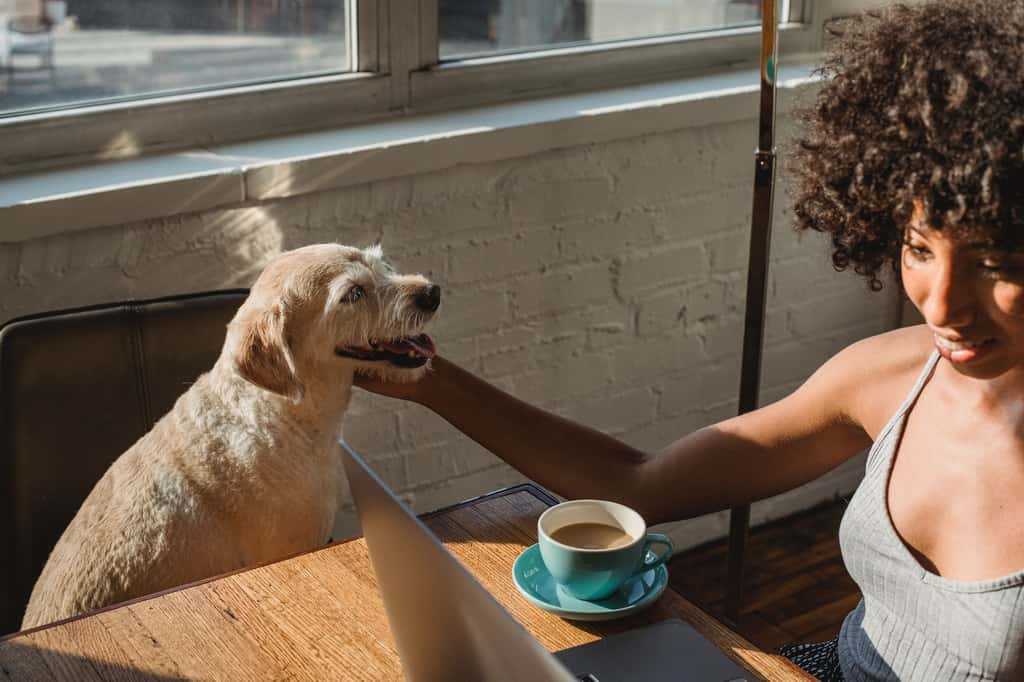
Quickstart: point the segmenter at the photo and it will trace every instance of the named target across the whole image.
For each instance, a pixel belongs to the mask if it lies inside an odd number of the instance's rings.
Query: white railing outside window
[[[232,142],[356,124],[397,116],[681,77],[756,64],[760,39],[760,0],[142,0],[0,0],[0,175],[183,149],[201,149]],[[784,52],[812,52],[821,45],[821,22],[834,13],[833,4],[856,4],[856,0],[838,0],[820,5],[809,0],[783,2],[781,46]]]

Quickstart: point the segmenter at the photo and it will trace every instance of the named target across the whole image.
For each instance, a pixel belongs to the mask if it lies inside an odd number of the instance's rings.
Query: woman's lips
[[[971,362],[986,354],[994,343],[994,339],[990,338],[975,341],[965,339],[953,340],[934,334],[935,344],[941,355],[948,360],[957,364]]]

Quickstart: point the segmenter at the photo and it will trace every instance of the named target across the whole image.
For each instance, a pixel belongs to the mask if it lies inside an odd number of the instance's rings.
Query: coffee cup
[[[543,563],[557,584],[574,597],[591,601],[604,599],[616,591],[628,579],[661,565],[672,556],[673,546],[670,537],[659,533],[648,533],[645,521],[638,512],[622,504],[603,500],[584,499],[564,502],[548,508],[538,519],[538,544]],[[649,551],[654,545],[663,545],[666,549],[659,554]]]

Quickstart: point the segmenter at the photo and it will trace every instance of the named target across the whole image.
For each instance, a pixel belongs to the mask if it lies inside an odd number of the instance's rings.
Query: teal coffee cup
[[[546,510],[538,519],[538,545],[543,563],[557,584],[575,598],[587,600],[601,600],[611,595],[628,579],[663,564],[671,557],[673,549],[671,539],[664,534],[647,532],[646,523],[638,512],[618,503],[600,500],[573,500],[556,505]],[[650,551],[656,544],[665,547],[661,553]]]

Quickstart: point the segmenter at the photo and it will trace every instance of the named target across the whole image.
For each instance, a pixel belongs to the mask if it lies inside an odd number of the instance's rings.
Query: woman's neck
[[[992,418],[1018,424],[1024,421],[1024,368],[1016,368],[990,379],[979,379],[963,375],[947,362],[941,360],[936,370],[935,382],[941,386],[943,398],[957,408],[970,411],[982,418]]]

